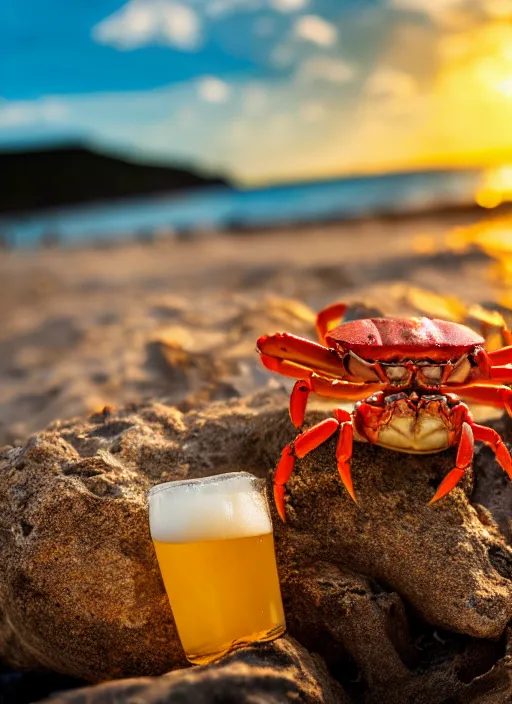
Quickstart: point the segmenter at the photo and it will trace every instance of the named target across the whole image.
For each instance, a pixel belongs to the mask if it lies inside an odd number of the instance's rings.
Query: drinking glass
[[[275,557],[272,525],[265,490],[265,482],[246,472],[236,472],[206,478],[165,483],[152,488],[149,493],[150,530],[163,579],[180,637],[187,659],[194,664],[206,664],[232,650],[254,642],[273,640],[285,632],[285,622]]]

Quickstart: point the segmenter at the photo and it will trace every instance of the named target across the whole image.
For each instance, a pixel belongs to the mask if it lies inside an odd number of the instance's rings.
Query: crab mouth
[[[406,402],[407,406],[415,409],[419,409],[433,402],[437,402],[450,407],[454,405],[457,405],[458,401],[453,400],[445,395],[441,394],[432,393],[425,389],[414,390],[409,393],[405,392],[393,393],[384,397],[383,401],[386,406],[393,405]],[[370,397],[367,402],[377,401],[377,397]]]

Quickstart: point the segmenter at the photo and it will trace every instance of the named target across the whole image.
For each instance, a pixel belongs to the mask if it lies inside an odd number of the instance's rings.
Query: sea
[[[18,248],[31,248],[46,244],[73,245],[150,238],[160,234],[191,237],[196,233],[214,233],[227,230],[237,233],[256,228],[367,218],[382,215],[394,215],[471,206],[483,174],[479,170],[434,171],[399,173],[249,189],[235,189],[223,186],[183,192],[61,208],[8,217],[0,217],[0,239],[4,246]]]

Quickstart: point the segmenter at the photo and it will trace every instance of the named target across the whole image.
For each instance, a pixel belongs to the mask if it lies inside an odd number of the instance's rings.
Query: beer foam
[[[259,479],[246,472],[220,474],[209,478],[166,483],[155,487],[149,493],[150,530],[153,540],[164,542],[182,543],[235,538],[267,534],[273,530],[265,498],[258,486]]]

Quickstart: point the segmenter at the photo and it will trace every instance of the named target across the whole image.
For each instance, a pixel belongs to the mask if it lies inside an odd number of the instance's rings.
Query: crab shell
[[[364,360],[381,361],[389,361],[405,358],[413,360],[421,360],[428,359],[434,362],[446,362],[456,359],[484,345],[484,339],[466,326],[456,323],[422,317],[416,318],[375,318],[358,320],[344,323],[326,333],[325,338],[328,347],[339,349],[340,347],[352,351]]]

